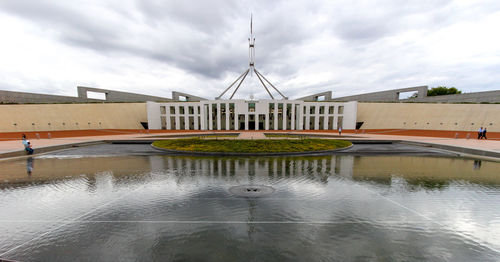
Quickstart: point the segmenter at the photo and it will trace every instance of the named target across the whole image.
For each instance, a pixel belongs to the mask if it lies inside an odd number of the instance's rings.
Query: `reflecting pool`
[[[24,261],[130,261],[332,261],[497,261],[500,256],[500,163],[442,156],[375,156],[341,155],[272,157],[201,157],[133,154],[101,156],[91,155],[52,154],[31,158],[0,162],[0,258]],[[264,194],[256,193],[240,194],[230,188],[247,185],[250,191],[261,186],[272,189]]]

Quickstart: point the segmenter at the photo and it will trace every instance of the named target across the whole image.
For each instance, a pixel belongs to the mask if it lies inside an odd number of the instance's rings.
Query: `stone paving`
[[[243,132],[238,135],[237,139],[266,139],[266,137],[263,132]]]

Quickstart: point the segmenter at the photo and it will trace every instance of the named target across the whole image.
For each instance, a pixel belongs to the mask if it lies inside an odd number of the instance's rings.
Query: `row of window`
[[[200,114],[201,112],[200,106],[194,107],[196,106],[187,106],[187,110],[187,113],[191,115],[195,114],[195,109],[197,109],[197,114]],[[170,110],[169,113],[172,114],[176,114],[176,107],[174,106],[170,106],[169,109]],[[185,114],[185,109],[186,107],[182,106],[179,106],[179,114]],[[162,114],[166,114],[166,106],[160,106],[160,113]]]
[[[307,108],[309,108],[309,114],[316,114],[316,108],[320,109],[319,110],[319,114],[325,114],[325,109],[328,108],[328,114],[334,114],[334,106],[303,106],[303,114],[307,114]],[[186,107],[187,109],[187,114],[191,115],[196,114],[201,114],[201,110],[200,106],[178,106],[179,112],[177,113],[182,115],[186,114]],[[248,112],[255,112],[255,103],[248,103]],[[169,114],[176,114],[176,106],[169,106]],[[220,110],[223,115],[226,111],[226,104],[220,104]],[[160,106],[160,114],[166,114],[167,106]],[[234,114],[234,103],[229,103],[229,112]],[[283,113],[283,103],[278,103],[278,113]],[[269,106],[269,112],[274,113],[275,106],[272,102]],[[337,114],[343,114],[344,107],[339,105]],[[213,113],[217,113],[217,104],[212,104],[212,109]],[[292,112],[292,104],[287,104],[287,112]]]

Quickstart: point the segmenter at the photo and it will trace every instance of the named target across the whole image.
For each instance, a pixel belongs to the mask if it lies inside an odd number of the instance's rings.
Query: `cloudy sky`
[[[465,92],[500,90],[500,0],[449,1],[445,0],[327,1],[312,0],[302,1],[236,1],[98,0],[92,1],[6,0],[0,2],[0,89],[7,90],[76,96],[76,85],[87,86],[170,97],[172,91],[181,91],[208,98],[217,96],[248,67],[248,41],[250,13],[253,13],[256,42],[256,68],[286,95],[292,98],[323,91],[333,91],[335,97],[391,89],[423,85],[434,86],[443,85],[456,87]],[[266,94],[254,74],[240,89],[235,97],[248,98],[252,93],[258,98],[265,98]]]

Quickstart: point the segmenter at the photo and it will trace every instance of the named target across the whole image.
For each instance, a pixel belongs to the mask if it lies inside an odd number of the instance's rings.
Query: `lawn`
[[[287,139],[251,140],[210,140],[198,139],[186,139],[164,140],[154,141],[153,146],[166,149],[175,150],[197,152],[205,152],[258,153],[272,153],[295,152],[321,151],[338,149],[347,147],[351,145],[351,142],[343,140],[319,139],[313,139],[291,140]]]

